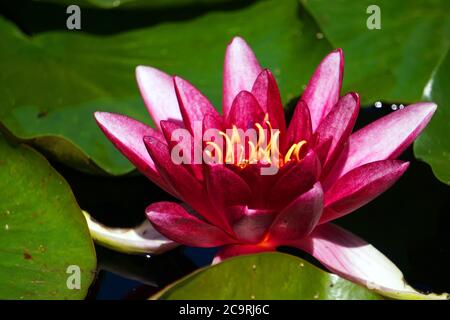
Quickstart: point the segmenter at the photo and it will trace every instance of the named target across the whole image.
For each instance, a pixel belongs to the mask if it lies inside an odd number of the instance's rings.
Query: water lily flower
[[[171,202],[151,203],[146,210],[147,217],[156,230],[168,238],[180,244],[197,247],[221,247],[214,259],[215,263],[232,256],[275,250],[280,246],[293,246],[309,253],[334,273],[393,297],[421,297],[422,295],[406,284],[399,269],[376,249],[365,241],[331,222],[358,209],[388,189],[401,177],[408,167],[408,163],[396,159],[413,141],[426,126],[436,109],[434,103],[417,103],[394,112],[352,133],[360,106],[359,96],[355,93],[340,95],[344,65],[343,51],[339,49],[332,52],[325,57],[314,72],[296,107],[290,123],[286,123],[279,91],[274,77],[270,71],[262,68],[251,49],[242,38],[236,37],[227,47],[224,67],[222,115],[218,113],[206,97],[187,81],[177,76],[172,77],[152,67],[138,66],[136,72],[138,85],[156,129],[123,115],[103,112],[94,113],[101,129],[117,148],[145,175],[156,184],[180,200],[182,204]],[[203,130],[214,128],[223,136],[224,146],[209,140],[209,155],[222,160],[215,163],[174,163],[170,153],[175,145],[172,134],[176,129],[185,129],[194,137],[194,123],[201,123]],[[233,132],[255,127],[259,142],[243,146],[247,151],[238,155],[234,147],[237,139]],[[261,168],[276,165],[277,174],[261,175]],[[267,145],[278,145],[276,158]],[[191,140],[188,146],[194,153]]]

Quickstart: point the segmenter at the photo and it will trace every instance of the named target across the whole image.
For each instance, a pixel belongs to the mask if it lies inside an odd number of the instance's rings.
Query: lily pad
[[[345,0],[326,1],[322,0],[302,0],[303,5],[315,18],[328,41],[335,47],[344,48],[346,64],[344,80],[344,91],[356,91],[360,93],[363,104],[368,104],[380,100],[406,103],[418,101],[422,98],[422,91],[434,69],[438,60],[445,52],[449,43],[450,27],[450,2],[446,0],[436,0],[430,1],[420,0],[402,1],[380,0],[363,0],[359,1]],[[377,5],[380,11],[380,29],[369,29],[366,22],[374,12],[368,6]]]
[[[192,82],[220,109],[222,86],[222,66],[226,45],[234,35],[242,35],[253,48],[263,65],[272,69],[279,82],[282,96],[285,102],[300,94],[317,64],[330,49],[326,40],[317,38],[318,28],[309,16],[299,10],[299,5],[295,0],[281,2],[273,0],[255,3],[242,9],[208,13],[197,18],[163,23],[149,27],[109,36],[95,36],[81,32],[65,30],[40,33],[31,37],[24,34],[10,21],[0,18],[0,35],[3,45],[0,54],[0,67],[2,71],[0,78],[0,120],[5,129],[21,140],[29,141],[35,146],[73,167],[86,171],[121,175],[129,172],[134,168],[112,145],[103,135],[93,120],[92,113],[97,110],[123,113],[145,122],[149,122],[147,113],[140,98],[134,76],[134,70],[137,65],[151,65],[172,74],[176,73]]]
[[[21,145],[10,145],[0,134],[0,299],[80,299],[84,298],[94,277],[96,265],[95,251],[83,216],[67,183],[50,165],[44,157],[29,147]]]
[[[450,84],[450,54],[447,52],[436,69],[424,90],[424,99],[437,103],[438,107],[431,121],[414,145],[414,152],[416,157],[430,164],[436,177],[443,182],[450,185],[450,139],[447,138],[450,136],[450,96],[449,92]]]
[[[222,3],[231,2],[237,0],[33,0],[39,2],[52,2],[57,3],[63,5],[77,5],[85,7],[95,7],[104,9],[119,8],[162,8],[182,6],[193,5],[200,5]]]
[[[230,300],[241,299],[245,300],[256,299],[264,300],[268,299],[295,300],[299,299],[314,300],[337,300],[348,299],[371,300],[382,300],[381,296],[365,288],[322,270],[301,259],[291,255],[273,252],[241,256],[228,259],[219,264],[199,270],[164,289],[152,298],[167,300],[202,300],[209,299]]]

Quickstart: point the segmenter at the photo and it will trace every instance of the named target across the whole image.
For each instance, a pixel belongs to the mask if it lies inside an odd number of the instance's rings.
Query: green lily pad
[[[285,102],[300,94],[317,64],[330,49],[329,45],[325,40],[316,38],[318,29],[312,19],[302,13],[299,20],[299,4],[295,1],[271,1],[259,2],[239,10],[209,13],[193,19],[160,24],[150,27],[108,36],[95,36],[75,31],[56,31],[43,33],[30,37],[22,33],[10,22],[0,17],[0,35],[3,45],[0,54],[0,67],[2,71],[0,78],[0,120],[6,130],[22,140],[29,141],[42,150],[72,166],[86,171],[103,172],[115,175],[125,174],[133,169],[132,165],[114,148],[97,127],[91,113],[96,110],[118,112],[129,115],[142,121],[149,122],[147,113],[141,101],[134,76],[134,70],[137,65],[150,65],[185,78],[201,89],[220,110],[222,82],[222,67],[226,45],[234,35],[242,35],[253,48],[264,66],[271,68],[279,81],[282,95]]]
[[[96,266],[95,251],[83,216],[67,183],[50,165],[45,158],[29,147],[21,145],[17,146],[10,145],[0,134],[0,299],[80,299],[84,298],[93,279]]]
[[[416,157],[430,164],[436,177],[443,182],[450,185],[450,141],[448,138],[450,135],[450,96],[449,92],[450,84],[450,56],[447,50],[447,52],[425,88],[424,93],[424,99],[435,102],[438,106],[434,116],[428,126],[414,144],[414,152]]]
[[[199,270],[164,289],[152,298],[168,300],[202,300],[209,299],[230,300],[241,299],[245,300],[254,299],[264,299],[295,300],[299,299],[314,300],[335,300],[346,299],[379,300],[383,299],[381,296],[365,288],[322,270],[301,259],[291,255],[273,252],[241,256],[228,259],[219,264]]]
[[[106,9],[116,8],[120,7],[121,8],[162,8],[182,6],[193,5],[199,5],[223,3],[231,2],[237,0],[33,0],[39,2],[52,2],[63,5],[77,5],[85,7],[94,7]]]
[[[402,1],[380,0],[363,0],[359,1],[345,0],[326,1],[322,0],[302,0],[303,4],[315,18],[326,37],[334,47],[342,47],[345,53],[346,65],[344,80],[344,91],[356,91],[360,93],[363,104],[372,103],[379,100],[390,102],[399,102],[406,103],[418,101],[422,98],[422,91],[435,67],[438,60],[445,52],[449,43],[450,25],[450,2],[446,0],[436,0],[430,1],[420,0]],[[380,9],[381,29],[369,30],[366,23],[371,14],[366,12],[370,5],[377,5]]]

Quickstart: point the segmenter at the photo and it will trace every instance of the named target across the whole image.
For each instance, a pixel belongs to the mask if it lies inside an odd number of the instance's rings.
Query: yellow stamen
[[[211,142],[207,142],[207,145],[209,145],[213,147],[215,152],[215,156],[219,163],[221,163],[223,159],[223,154],[221,149],[217,143],[213,142],[209,141]],[[207,150],[207,153],[210,158],[213,158],[212,153],[211,151]]]
[[[244,159],[245,151],[244,147],[243,145],[239,145],[240,148],[239,149],[240,153],[239,151],[239,156],[238,165],[241,166],[246,164],[246,160]]]
[[[241,143],[241,139],[237,128],[234,124],[232,130],[231,143],[233,144],[237,144],[235,143],[239,144]]]
[[[285,156],[284,161],[286,163],[290,161],[291,156],[295,149],[297,145],[296,143],[292,145],[289,149]]]
[[[250,145],[249,159],[249,163],[256,163],[258,159],[257,158],[257,152],[256,147],[252,141],[248,141],[249,147]]]
[[[230,164],[234,163],[234,154],[233,145],[229,136],[225,133],[220,131],[219,134],[223,136],[225,138],[226,142],[226,152],[225,159],[226,163],[230,163]]]
[[[298,142],[296,145],[295,149],[293,153],[297,161],[301,160],[300,159],[299,153],[301,149],[301,147],[307,143],[305,140],[301,140],[303,141]]]
[[[238,128],[233,124],[231,135],[226,134],[225,132],[219,131],[219,134],[225,138],[226,143],[225,162],[229,164],[233,164],[244,169],[247,165],[256,163],[260,161],[272,164],[274,162],[276,166],[280,167],[292,160],[301,161],[301,153],[302,147],[308,143],[304,139],[293,144],[288,150],[284,157],[280,156],[279,144],[280,134],[280,130],[273,130],[267,112],[264,118],[264,122],[268,129],[268,133],[259,122],[255,124],[258,132],[258,136],[256,144],[252,141],[248,141],[249,154],[246,156],[246,148],[242,143]],[[211,145],[214,149],[214,154],[219,160],[223,162],[223,150],[216,142],[207,142],[207,145]],[[207,150],[206,154],[212,158],[212,152]]]

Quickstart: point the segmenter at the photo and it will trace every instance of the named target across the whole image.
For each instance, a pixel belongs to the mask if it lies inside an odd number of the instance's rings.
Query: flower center
[[[215,159],[220,163],[232,164],[241,168],[244,168],[251,164],[261,163],[275,165],[280,168],[290,161],[301,161],[301,149],[308,143],[304,140],[299,141],[291,145],[287,152],[282,156],[279,146],[280,131],[277,129],[273,129],[266,113],[263,124],[255,123],[255,128],[251,128],[244,132],[242,129],[238,129],[234,124],[231,129],[225,131],[218,131],[218,133],[223,139],[225,143],[220,145],[215,141],[208,141],[206,144],[214,149],[205,151],[208,156]]]

